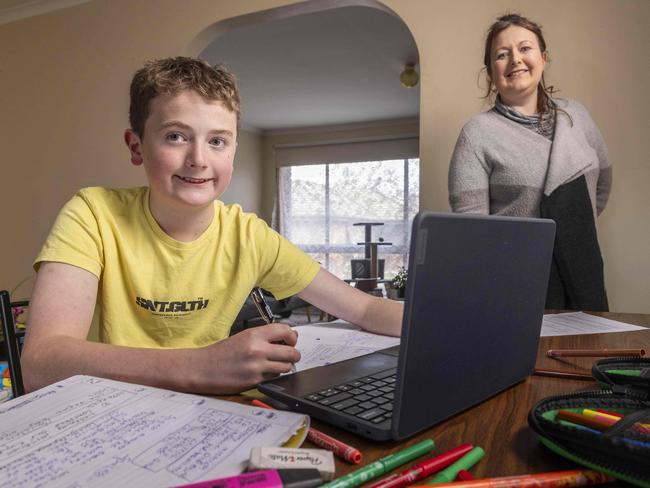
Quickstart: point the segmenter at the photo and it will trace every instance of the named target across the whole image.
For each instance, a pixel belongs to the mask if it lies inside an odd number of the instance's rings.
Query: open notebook
[[[306,434],[310,419],[305,415],[266,409],[210,398],[87,376],[75,376],[0,405],[0,486],[30,486],[41,485],[51,487],[87,486],[100,487],[130,486],[147,487],[173,486],[237,474],[244,471],[252,446],[300,445]]]

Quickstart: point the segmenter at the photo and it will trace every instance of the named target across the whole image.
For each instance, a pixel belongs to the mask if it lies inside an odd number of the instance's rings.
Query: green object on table
[[[640,377],[642,373],[645,370],[639,369],[628,369],[626,370],[606,370],[605,372],[608,374],[613,374],[625,376],[636,377]]]
[[[470,451],[470,452],[460,459],[437,474],[437,475],[425,484],[429,485],[453,482],[458,472],[462,470],[468,470],[480,460],[485,454],[484,450],[480,447],[476,447]]]
[[[380,459],[355,471],[323,485],[322,488],[352,488],[360,485],[370,480],[383,475],[392,470],[406,463],[431,451],[434,447],[434,441],[429,438],[419,443],[395,453]]]

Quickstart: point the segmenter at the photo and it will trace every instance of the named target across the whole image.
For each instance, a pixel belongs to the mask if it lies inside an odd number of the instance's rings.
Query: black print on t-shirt
[[[139,297],[136,296],[135,303],[143,309],[151,311],[152,315],[173,316],[177,316],[188,315],[193,312],[207,308],[209,301],[210,300],[200,297],[195,300],[185,301],[164,301]]]

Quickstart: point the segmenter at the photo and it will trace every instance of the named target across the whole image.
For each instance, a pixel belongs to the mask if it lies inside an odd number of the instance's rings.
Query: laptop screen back
[[[555,224],[549,220],[420,212],[414,220],[409,262],[406,300],[392,430],[394,439],[402,439],[469,407],[505,389],[529,375],[535,363],[553,247]]]

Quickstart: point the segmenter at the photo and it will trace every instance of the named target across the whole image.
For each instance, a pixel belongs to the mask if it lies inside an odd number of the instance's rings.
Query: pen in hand
[[[267,325],[273,322],[273,313],[270,307],[264,298],[261,289],[258,287],[254,287],[250,294],[250,295],[260,315]]]
[[[251,298],[253,301],[259,313],[262,318],[267,324],[271,324],[274,318],[272,310],[264,298],[262,291],[259,287],[254,287],[250,294]],[[291,372],[296,372],[295,364],[292,363]],[[282,344],[286,344],[283,341]]]

